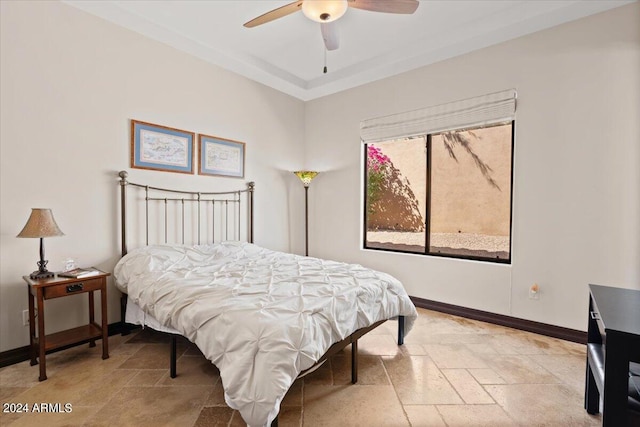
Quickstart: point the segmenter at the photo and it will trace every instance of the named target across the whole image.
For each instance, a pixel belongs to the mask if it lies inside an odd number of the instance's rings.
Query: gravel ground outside
[[[475,256],[506,259],[509,254],[509,236],[491,236],[472,233],[431,233],[431,251],[449,254]],[[367,236],[368,247],[403,250],[414,252],[424,252],[425,234],[420,232],[368,231]]]

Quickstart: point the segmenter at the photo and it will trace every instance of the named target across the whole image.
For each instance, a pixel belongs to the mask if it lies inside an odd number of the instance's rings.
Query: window
[[[365,235],[364,244],[365,248],[509,263],[511,258],[511,223],[514,122],[510,120],[481,126],[428,133],[423,135],[365,143]]]
[[[427,149],[425,136],[366,144],[367,161],[366,169],[366,248],[397,250],[421,253],[425,252],[426,187]]]

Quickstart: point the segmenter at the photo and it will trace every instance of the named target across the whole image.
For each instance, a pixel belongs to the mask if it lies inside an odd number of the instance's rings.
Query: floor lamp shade
[[[305,256],[308,256],[308,188],[312,180],[317,176],[319,172],[313,171],[297,171],[293,173],[302,181],[305,189]]]
[[[318,175],[318,172],[312,171],[297,171],[293,173],[302,181],[304,186],[308,187],[313,179],[314,178]]]
[[[54,219],[51,209],[33,208],[30,216],[21,232],[16,236],[22,238],[40,238],[40,260],[37,264],[39,268],[29,276],[33,279],[52,277],[54,274],[48,271],[46,267],[48,262],[44,258],[44,249],[43,238],[48,237],[62,236],[64,233],[60,229]]]

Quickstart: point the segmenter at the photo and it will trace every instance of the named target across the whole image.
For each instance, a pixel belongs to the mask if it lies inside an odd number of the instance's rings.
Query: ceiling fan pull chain
[[[326,74],[327,72],[327,50],[325,47],[324,52],[324,66],[323,73]]]

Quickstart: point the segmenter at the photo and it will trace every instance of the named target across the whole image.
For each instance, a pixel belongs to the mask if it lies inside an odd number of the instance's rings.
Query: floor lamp
[[[303,184],[305,189],[305,256],[308,256],[308,189],[311,182],[318,174],[318,172],[312,171],[297,171],[293,173],[299,177]]]

